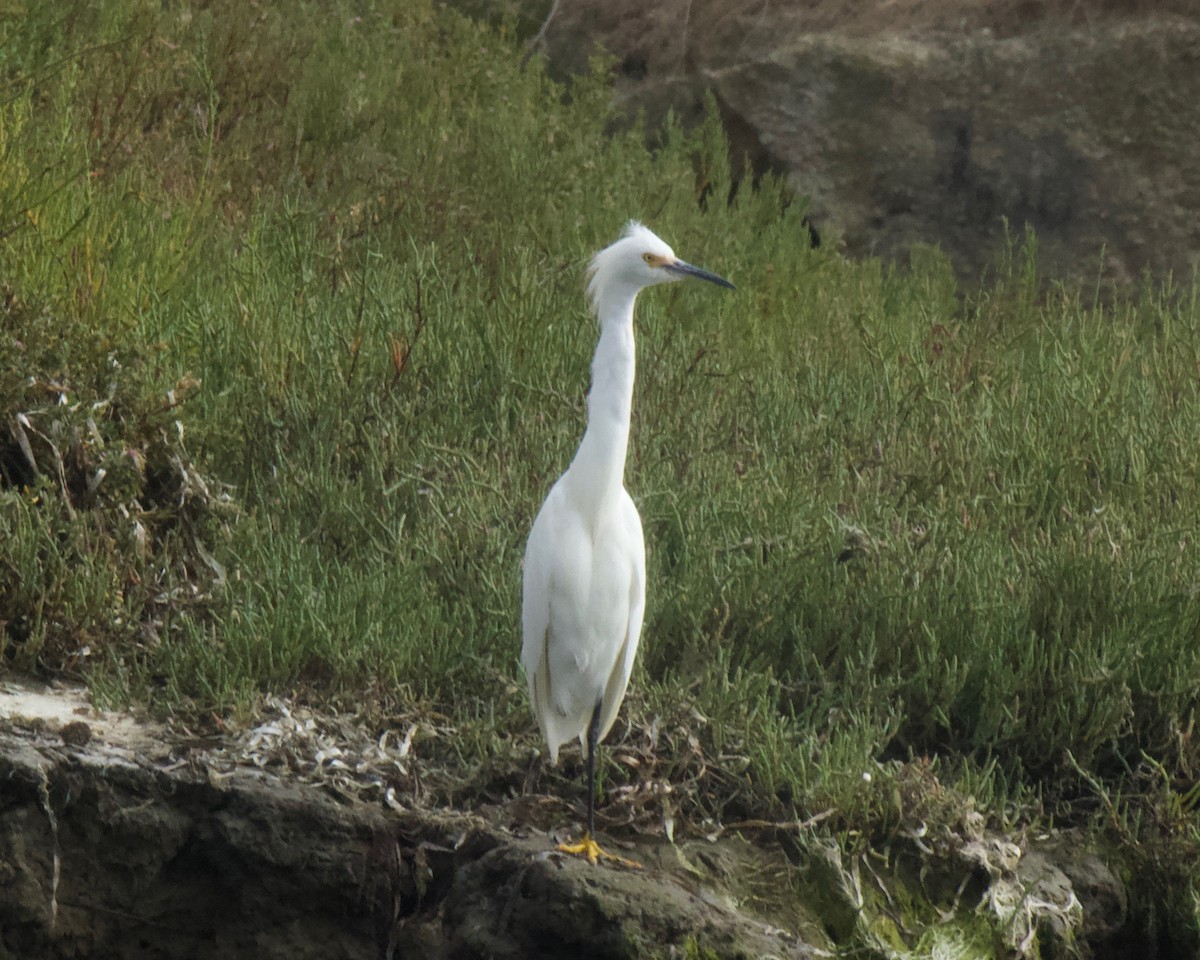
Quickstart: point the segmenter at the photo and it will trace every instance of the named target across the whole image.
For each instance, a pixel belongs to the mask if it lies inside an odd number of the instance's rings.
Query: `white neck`
[[[587,513],[594,515],[606,500],[622,489],[629,434],[635,371],[635,347],[633,325],[633,311],[637,290],[615,289],[596,303],[601,330],[592,366],[592,383],[588,398],[588,424],[578,451],[565,477],[573,496]]]

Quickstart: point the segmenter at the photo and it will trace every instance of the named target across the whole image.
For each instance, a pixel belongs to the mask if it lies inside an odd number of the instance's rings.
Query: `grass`
[[[1038,276],[1034,237],[999,251],[993,278],[964,292],[937,251],[920,249],[903,268],[845,261],[829,244],[810,250],[801,204],[772,182],[726,206],[697,203],[696,184],[729,184],[724,144],[715,120],[690,135],[671,128],[651,154],[637,132],[615,133],[603,72],[556,87],[506,34],[424,3],[352,2],[184,6],[111,1],[0,11],[0,571],[0,642],[12,667],[85,677],[101,695],[187,715],[252,711],[264,692],[296,691],[340,705],[377,697],[380,714],[421,706],[455,718],[464,770],[536,744],[517,667],[520,556],[532,516],[579,439],[594,330],[582,298],[582,266],[632,215],[645,220],[687,257],[735,280],[736,295],[684,285],[650,292],[640,304],[639,378],[627,482],[645,518],[651,590],[643,648],[626,714],[635,731],[657,717],[692,726],[708,755],[739,758],[690,795],[695,816],[799,816],[834,807],[837,830],[884,834],[902,815],[893,759],[920,758],[1000,817],[1014,803],[1060,821],[1087,819],[1104,798],[1137,836],[1196,836],[1200,487],[1193,448],[1200,428],[1200,303],[1196,287],[1148,278],[1141,296],[1111,305]]]

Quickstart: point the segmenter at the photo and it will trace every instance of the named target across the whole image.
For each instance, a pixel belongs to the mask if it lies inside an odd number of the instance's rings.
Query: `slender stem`
[[[521,60],[521,68],[524,69],[538,46],[543,40],[548,29],[552,21],[556,16],[561,0],[554,0],[554,1],[548,14],[536,35],[528,42],[526,51]]]

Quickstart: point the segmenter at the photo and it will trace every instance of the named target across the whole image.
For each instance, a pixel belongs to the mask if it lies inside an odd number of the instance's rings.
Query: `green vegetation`
[[[823,826],[848,843],[886,836],[918,803],[904,758],[919,758],[993,818],[1102,819],[1126,838],[1195,854],[1200,607],[1200,299],[1196,288],[1148,287],[1141,299],[1104,308],[1038,278],[1032,239],[1003,253],[989,286],[965,295],[935,251],[898,270],[809,247],[800,209],[774,183],[701,208],[696,184],[728,185],[725,147],[715,121],[690,136],[673,129],[650,154],[638,132],[615,133],[602,72],[562,90],[499,33],[418,1],[188,5],[113,1],[0,8],[0,639],[8,666],[85,676],[100,694],[190,715],[252,710],[268,690],[452,717],[462,769],[493,769],[537,743],[518,675],[519,565],[528,524],[579,439],[594,334],[581,291],[586,257],[638,216],[691,259],[735,280],[736,295],[681,285],[648,293],[640,306],[639,382],[627,482],[645,517],[651,588],[643,651],[625,714],[635,733],[660,718],[660,757],[689,816],[790,818],[835,809]],[[1176,905],[1193,912],[1194,861],[1170,867]],[[702,776],[686,765],[689,749],[710,758]]]

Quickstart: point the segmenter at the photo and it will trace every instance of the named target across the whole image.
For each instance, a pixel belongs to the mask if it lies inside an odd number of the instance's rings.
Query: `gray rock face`
[[[951,256],[963,280],[977,280],[1009,235],[1022,236],[1026,223],[1037,232],[1041,268],[1050,276],[1119,286],[1148,270],[1186,280],[1200,261],[1200,20],[1195,4],[1033,3],[950,4],[936,0],[864,3],[679,0],[650,5],[608,0],[560,0],[539,41],[558,73],[583,69],[588,55],[603,47],[618,57],[617,97],[632,111],[644,110],[652,122],[672,109],[686,118],[700,117],[706,92],[716,95],[736,156],[748,158],[752,173],[777,170],[810,202],[813,221],[850,254],[902,259],[915,244],[937,244]]]
[[[539,957],[602,960],[679,955],[699,941],[708,957],[773,957],[796,960],[833,951],[817,922],[789,903],[787,930],[749,910],[741,884],[764,884],[758,872],[767,865],[775,878],[782,856],[739,841],[647,844],[636,851],[646,869],[599,868],[555,852],[552,837],[526,824],[518,810],[483,809],[475,813],[403,807],[408,795],[387,805],[264,768],[231,743],[182,741],[165,728],[90,708],[80,693],[0,683],[0,958],[123,960],[226,958],[230,960],[329,960],[385,957],[466,960]],[[85,711],[90,735],[82,741],[77,711]]]
[[[692,956],[794,960],[841,955],[893,956],[903,952],[961,956],[963,943],[995,945],[1000,956],[1125,958],[1167,955],[1132,925],[1120,854],[1109,868],[1088,833],[1062,833],[1034,840],[990,832],[973,799],[944,788],[928,766],[911,770],[904,795],[934,819],[893,831],[878,850],[850,852],[831,837],[796,835],[814,825],[748,820],[705,837],[605,836],[606,846],[639,859],[644,869],[595,866],[554,851],[569,805],[526,791],[464,811],[423,805],[386,741],[347,724],[335,745],[325,719],[287,713],[235,736],[199,739],[124,713],[96,710],[80,689],[0,682],[0,958],[126,960],[207,958],[313,960],[377,956],[453,960],[538,957],[598,960]],[[350,763],[322,769],[307,757],[336,747]],[[380,767],[351,775],[369,755]]]

